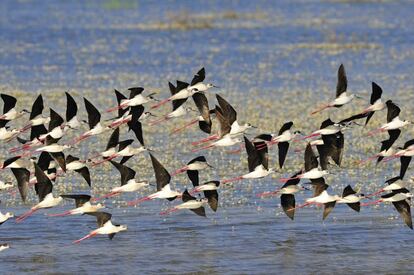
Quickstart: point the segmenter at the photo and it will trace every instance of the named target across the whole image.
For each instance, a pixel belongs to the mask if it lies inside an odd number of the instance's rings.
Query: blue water
[[[241,120],[254,122],[263,129],[277,129],[286,119],[293,119],[310,132],[321,122],[309,119],[302,108],[318,105],[317,101],[333,96],[338,65],[344,62],[348,74],[350,90],[368,97],[371,80],[382,85],[387,98],[393,98],[403,109],[406,118],[412,117],[414,56],[414,6],[411,1],[296,1],[131,1],[38,1],[0,1],[0,92],[26,96],[18,99],[28,105],[37,93],[43,93],[47,105],[63,113],[65,101],[61,95],[68,89],[74,94],[83,113],[81,95],[90,98],[101,110],[115,104],[112,90],[138,85],[167,97],[167,81],[187,79],[202,66],[206,67],[208,81],[220,86],[220,93],[237,106]],[[168,217],[160,217],[158,213],[172,204],[165,201],[147,202],[136,208],[127,208],[123,202],[149,193],[146,189],[138,195],[127,195],[107,204],[115,222],[128,225],[128,231],[119,234],[110,242],[105,236],[85,241],[80,245],[72,245],[72,241],[81,237],[97,226],[91,217],[49,218],[42,214],[64,211],[73,207],[69,202],[59,209],[43,211],[20,224],[10,221],[0,226],[0,241],[9,243],[12,248],[0,253],[2,274],[30,273],[77,274],[97,273],[250,274],[289,273],[293,274],[374,273],[409,274],[414,268],[412,252],[413,232],[405,226],[392,206],[368,207],[358,214],[343,205],[336,207],[326,221],[322,222],[321,209],[311,208],[297,211],[294,221],[290,221],[281,211],[278,198],[258,199],[256,193],[274,189],[277,184],[278,173],[274,178],[239,183],[220,192],[220,206],[217,214],[209,211],[205,219],[188,212],[175,213]],[[352,165],[351,158],[360,153],[365,142],[357,132],[352,131],[344,158],[346,164],[328,177],[333,193],[340,193],[346,184],[362,185],[362,192],[372,191],[386,179],[398,173],[399,165],[361,169]],[[195,130],[178,137],[169,137],[167,130],[145,128],[147,141],[169,170],[177,169],[194,156],[187,145],[189,141],[203,136]],[[217,169],[202,174],[202,180],[228,178],[246,171],[246,157],[224,154],[222,149],[207,154],[208,159]],[[118,175],[108,166],[93,170],[93,193],[103,193],[119,183]],[[1,212],[11,211],[18,215],[26,211],[35,200],[33,195],[28,205],[23,205],[15,198],[1,194]],[[77,175],[72,174],[58,182],[57,192],[88,191]],[[154,180],[147,156],[139,156],[129,162],[143,179]],[[86,142],[77,153],[84,157],[104,147],[106,137]],[[292,154],[282,175],[286,176],[300,167],[303,156]],[[185,176],[178,176],[174,182],[179,189],[189,186]],[[410,128],[404,132],[401,143],[413,134]],[[376,152],[373,143],[361,156]],[[311,194],[306,192],[296,197],[300,203]],[[255,102],[259,102],[266,112],[259,113]],[[1,146],[4,159],[9,143]],[[271,164],[277,158],[276,149],[271,154]],[[9,172],[3,172],[1,177],[10,178]],[[264,126],[263,118],[273,118]],[[315,96],[302,99],[302,93]],[[281,100],[290,100],[288,104],[282,104]],[[409,169],[407,179],[412,175]]]

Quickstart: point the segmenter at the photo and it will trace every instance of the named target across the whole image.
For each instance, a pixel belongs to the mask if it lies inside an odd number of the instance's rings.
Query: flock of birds
[[[382,102],[382,89],[376,83],[372,83],[372,92],[369,106],[357,114],[337,122],[327,119],[321,123],[321,128],[306,136],[299,131],[292,131],[293,121],[285,122],[278,133],[262,133],[250,140],[245,134],[248,130],[255,127],[248,123],[242,124],[238,122],[236,109],[220,95],[216,94],[217,104],[211,110],[206,96],[209,90],[218,87],[205,81],[205,71],[202,67],[189,83],[176,80],[176,85],[169,83],[170,97],[160,101],[151,94],[145,95],[144,87],[129,88],[129,98],[115,89],[117,105],[105,112],[117,112],[117,116],[108,122],[101,120],[101,113],[88,99],[83,98],[88,120],[82,120],[77,117],[78,107],[73,97],[66,91],[67,110],[64,119],[50,107],[50,116],[43,116],[43,98],[40,94],[33,103],[31,111],[16,109],[17,98],[6,94],[0,95],[4,103],[3,113],[0,117],[0,141],[9,142],[16,139],[20,145],[10,149],[9,153],[17,155],[4,161],[0,166],[1,170],[10,169],[16,180],[21,199],[25,202],[31,187],[36,193],[40,202],[15,219],[18,224],[39,210],[59,206],[65,198],[74,200],[75,208],[65,212],[47,216],[90,215],[96,218],[99,227],[73,243],[78,243],[99,234],[108,235],[111,240],[116,233],[127,230],[127,226],[112,223],[111,214],[103,211],[105,207],[100,201],[129,192],[134,192],[154,185],[145,180],[136,179],[136,172],[125,164],[135,155],[145,152],[149,154],[155,176],[155,192],[144,197],[128,202],[128,206],[133,206],[149,200],[164,199],[171,201],[178,199],[183,201],[159,214],[164,215],[187,208],[199,216],[206,216],[205,206],[209,206],[213,211],[217,211],[219,199],[218,191],[220,187],[242,180],[264,178],[275,172],[274,168],[269,167],[269,151],[274,144],[278,146],[278,165],[282,170],[291,143],[313,138],[306,146],[304,154],[304,167],[289,177],[279,179],[284,184],[275,190],[257,194],[261,197],[280,196],[281,206],[288,217],[293,220],[296,210],[311,205],[323,206],[323,220],[327,217],[336,204],[346,204],[355,211],[360,211],[361,206],[391,202],[409,227],[413,229],[410,207],[411,193],[407,190],[403,179],[414,152],[414,140],[407,141],[403,147],[393,147],[403,127],[413,123],[399,118],[400,108],[390,100]],[[344,130],[354,125],[360,125],[357,120],[365,119],[365,127],[375,112],[387,109],[387,122],[368,134],[373,135],[387,131],[390,137],[382,142],[377,154],[362,162],[376,159],[377,163],[399,158],[402,163],[399,176],[386,180],[383,188],[371,194],[365,195],[354,190],[350,185],[346,186],[341,195],[330,195],[324,177],[328,172],[329,165],[341,166],[344,144]],[[197,156],[181,168],[170,174],[154,155],[153,151],[144,146],[143,127],[156,127],[166,121],[183,117],[191,115],[195,118],[171,133],[178,133],[196,124],[208,137],[192,143],[194,152],[220,147],[241,146],[232,153],[247,151],[248,172],[233,178],[199,183],[199,171],[213,168],[203,156]],[[53,194],[53,183],[69,171],[78,172],[90,187],[91,181],[89,169],[109,161],[120,173],[120,186],[115,187],[107,194],[100,197],[93,197],[88,194],[65,194],[57,196]],[[65,152],[91,137],[110,132],[111,134],[105,150],[84,160]],[[339,67],[335,99],[311,113],[315,114],[329,108],[340,108],[359,96],[347,93],[347,79],[344,66]],[[172,177],[185,172],[194,187],[190,190],[175,191],[170,184]],[[59,144],[60,139],[68,132],[80,129],[84,122],[90,128],[67,144]],[[300,205],[296,205],[295,194],[307,188],[312,185],[313,196]],[[157,117],[143,107],[154,109],[171,102],[173,111],[161,117]],[[13,129],[7,124],[22,117],[27,113],[30,117],[27,125],[20,129]],[[140,146],[134,146],[135,139],[120,140],[120,127],[126,127],[133,132]],[[17,193],[12,182],[0,182],[0,191],[9,190],[10,194]],[[0,213],[0,225],[13,217],[12,213]],[[30,130],[30,136],[27,140],[20,137]],[[1,244],[0,251],[9,248],[8,244]],[[191,97],[196,108],[189,106]],[[310,181],[299,184],[303,178]],[[213,129],[213,120],[218,125]],[[314,152],[313,146],[317,149],[318,155]],[[374,197],[378,199],[363,202]]]

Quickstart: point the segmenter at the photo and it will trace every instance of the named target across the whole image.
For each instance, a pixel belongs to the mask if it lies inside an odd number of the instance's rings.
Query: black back
[[[389,99],[386,103],[387,109],[387,123],[391,122],[395,117],[399,116],[400,112],[401,111],[399,107],[390,100]]]
[[[283,125],[280,129],[279,131],[279,135],[280,135],[284,134],[282,133],[288,130],[290,130],[293,125],[293,123],[294,122],[290,121],[288,122],[287,122],[284,124]]]
[[[124,165],[111,160],[111,164],[113,164],[120,173],[121,175],[121,186],[125,185],[130,180],[135,178],[136,172],[132,169],[131,168]]]
[[[17,99],[15,97],[5,94],[0,94],[0,96],[2,99],[4,103],[3,110],[3,114],[7,113],[9,111],[14,108],[17,102]]]
[[[62,198],[69,199],[73,199],[75,200],[75,204],[76,208],[83,206],[86,202],[90,201],[91,197],[90,195],[84,194],[70,194],[66,195],[61,195]]]

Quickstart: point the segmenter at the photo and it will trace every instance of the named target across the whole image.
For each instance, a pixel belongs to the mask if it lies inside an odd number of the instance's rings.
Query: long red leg
[[[330,104],[325,104],[327,105],[324,105],[320,107],[311,113],[311,115],[313,115],[326,109],[331,107]]]
[[[285,183],[290,180],[301,178],[302,178],[301,175],[297,175],[299,176],[288,178],[280,178],[279,181],[283,183]]]
[[[216,145],[213,144],[212,144],[202,147],[194,149],[192,149],[192,152],[197,152],[211,148],[212,148]]]
[[[31,210],[25,213],[17,218],[16,219],[16,223],[20,223],[21,222],[30,216],[38,210],[39,209],[31,209]]]
[[[97,235],[97,233],[95,232],[91,232],[91,233],[83,237],[82,238],[72,242],[74,243],[72,244],[78,244],[82,241],[88,239]]]
[[[128,104],[121,104],[117,106],[106,110],[106,112],[112,112],[117,110],[122,109],[128,106]]]
[[[116,192],[111,192],[107,194],[97,198],[93,198],[92,201],[96,201],[108,198],[113,197],[121,193],[118,191]]]
[[[62,213],[53,214],[49,214],[46,216],[53,217],[61,217],[71,215],[71,211],[70,210]]]
[[[179,169],[172,173],[171,176],[175,176],[188,170],[188,167],[186,166],[184,167]]]
[[[151,198],[149,197],[146,197],[138,199],[131,201],[130,201],[126,204],[129,206],[134,206],[141,203],[145,201],[151,200]]]
[[[161,215],[165,215],[178,211],[179,209],[175,207],[168,209],[165,211],[160,212],[159,214]]]
[[[370,202],[365,203],[361,203],[360,206],[366,206],[378,204],[382,202],[383,200],[381,199],[379,200],[378,200]]]
[[[175,134],[186,129],[187,128],[188,128],[193,125],[199,121],[198,119],[195,119],[190,122],[181,127],[174,129],[171,133],[171,134]]]
[[[368,198],[376,196],[386,191],[384,189],[380,189],[380,190],[375,192],[371,194],[366,195],[365,197]]]
[[[276,191],[271,191],[263,192],[255,195],[258,197],[266,197],[276,195],[280,192],[280,190],[274,190]]]
[[[313,204],[313,202],[308,202],[310,203],[305,203],[301,205],[299,205],[294,208],[289,209],[286,211],[292,211],[298,209],[303,208],[309,205]]]
[[[152,106],[151,105],[151,109],[155,109],[161,106],[162,105],[163,105],[168,102],[172,100],[168,98],[168,99],[163,100],[156,104]]]
[[[208,137],[191,143],[194,146],[196,146],[202,143],[208,142],[209,141],[218,139],[218,135],[212,135]]]
[[[221,181],[222,184],[225,184],[241,180],[243,179],[243,176],[239,176],[237,177],[236,177],[229,179]]]
[[[359,164],[363,164],[367,162],[371,161],[377,158],[378,156],[379,155],[375,155],[373,156],[368,158],[364,160],[361,160],[357,163]]]

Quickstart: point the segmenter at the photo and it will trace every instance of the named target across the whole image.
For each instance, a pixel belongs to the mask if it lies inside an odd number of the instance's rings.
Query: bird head
[[[13,218],[14,216],[14,214],[10,212],[8,212],[4,215],[8,218]]]
[[[206,84],[206,86],[208,89],[211,88],[219,88],[219,87],[211,83],[207,83],[209,84]]]

